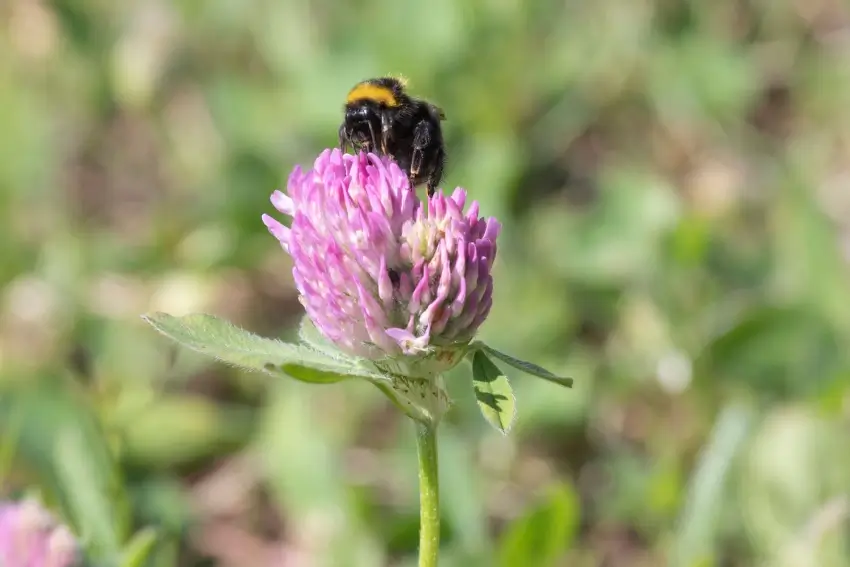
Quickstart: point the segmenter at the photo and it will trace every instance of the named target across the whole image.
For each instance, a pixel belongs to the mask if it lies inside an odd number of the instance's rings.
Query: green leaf
[[[489,354],[513,367],[526,373],[566,387],[572,387],[573,383],[573,378],[557,376],[536,364],[518,359],[489,346],[482,342],[478,341],[473,346],[478,349],[484,350]]]
[[[56,474],[61,487],[81,533],[82,538],[89,543],[91,553],[100,559],[117,557],[120,547],[119,519],[110,496],[109,481],[106,477],[107,471],[99,470],[86,443],[86,438],[82,430],[72,426],[67,426],[58,433],[54,450]]]
[[[553,487],[545,500],[530,512],[514,521],[507,528],[500,543],[499,563],[500,567],[522,567],[526,566],[545,567],[554,567],[567,549],[573,539],[578,525],[579,511],[579,503],[575,492],[570,485],[560,484]]]
[[[257,336],[226,321],[207,314],[193,314],[181,317],[177,317],[163,313],[153,313],[142,318],[163,334],[188,348],[242,368],[263,372],[275,376],[288,376],[308,383],[334,383],[348,378],[383,379],[380,375],[360,366],[358,362],[340,353],[336,356],[331,356],[324,352],[304,345],[297,345]]]
[[[156,531],[152,528],[145,528],[136,533],[132,539],[124,549],[121,567],[142,567],[146,562],[156,542],[157,536]]]
[[[326,339],[316,327],[309,316],[305,315],[302,319],[299,328],[299,338],[303,344],[321,353],[333,358],[346,357],[346,355],[338,350],[336,346]]]
[[[447,427],[440,431],[439,446],[440,486],[443,518],[448,525],[462,528],[452,531],[456,546],[471,557],[478,558],[476,562],[461,562],[460,565],[485,565],[489,567],[493,565],[492,556],[485,501],[486,488],[480,481],[480,473],[476,466],[476,456],[470,452],[468,442],[456,428]]]
[[[15,428],[18,440],[16,453],[35,479],[42,479],[38,486],[85,545],[87,556],[98,561],[115,560],[128,534],[130,505],[120,467],[111,453],[105,431],[92,412],[93,408],[71,386],[60,380],[29,384],[25,387],[8,389],[0,397],[0,430],[5,434]]]
[[[847,567],[850,563],[848,553],[847,511],[850,482],[847,471],[850,466],[850,443],[845,421],[825,416],[807,404],[797,402],[788,404],[772,404],[754,417],[758,420],[731,467],[727,494],[733,498],[740,515],[742,532],[756,557],[767,559],[762,564],[778,567],[796,567],[800,566]]]
[[[696,361],[697,367],[696,375],[706,381],[706,387],[717,387],[718,382],[744,384],[763,393],[790,398],[823,392],[837,373],[846,365],[842,339],[833,326],[812,308],[802,305],[793,306],[751,305],[719,335],[708,344]],[[807,380],[800,380],[798,376],[807,376]]]
[[[253,428],[253,417],[251,410],[238,406],[217,403],[207,398],[195,395],[173,394],[155,399],[150,405],[133,418],[115,426],[115,431],[123,438],[122,455],[125,461],[143,466],[147,469],[161,469],[183,465],[212,457],[229,448],[242,446],[250,440]],[[168,435],[163,435],[162,431],[168,431]]]
[[[478,349],[473,356],[473,384],[476,398],[482,414],[490,424],[505,435],[510,429],[516,416],[515,398],[507,377],[482,351]]]
[[[734,460],[741,450],[756,416],[751,408],[739,403],[731,403],[722,410],[713,427],[711,437],[699,458],[688,488],[686,500],[671,549],[671,567],[687,567],[713,561],[713,552],[721,519],[721,508],[728,475]]]
[[[0,440],[0,482],[3,482],[11,472],[13,467],[20,435],[24,420],[20,406],[12,406],[9,417],[4,424],[2,419],[0,423],[4,425],[6,430]]]

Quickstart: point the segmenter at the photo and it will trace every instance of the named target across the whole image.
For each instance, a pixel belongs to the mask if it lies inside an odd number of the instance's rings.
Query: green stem
[[[419,461],[420,506],[420,528],[419,567],[437,567],[438,563],[440,528],[438,468],[436,426],[421,423],[417,421],[417,442]]]

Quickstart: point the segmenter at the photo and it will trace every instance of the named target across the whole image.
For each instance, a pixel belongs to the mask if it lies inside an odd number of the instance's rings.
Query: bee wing
[[[441,121],[445,121],[446,117],[445,113],[442,108],[434,104],[429,103],[429,105],[433,113],[437,116],[438,116]]]

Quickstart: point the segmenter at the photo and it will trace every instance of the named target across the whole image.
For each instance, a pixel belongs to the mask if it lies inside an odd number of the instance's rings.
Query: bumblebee
[[[346,151],[349,146],[356,151],[369,151],[390,156],[407,173],[413,187],[426,182],[428,197],[432,196],[441,180],[446,157],[440,121],[445,120],[445,115],[441,108],[426,101],[411,97],[406,92],[405,80],[389,77],[364,80],[354,86],[348,94],[344,110],[344,119],[339,131],[339,142],[341,150]]]

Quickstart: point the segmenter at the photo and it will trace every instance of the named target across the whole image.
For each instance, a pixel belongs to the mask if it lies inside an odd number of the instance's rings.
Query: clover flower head
[[[26,500],[19,503],[0,503],[0,565],[11,567],[70,567],[78,564],[79,554],[79,547],[74,537],[68,528],[58,523],[52,515],[34,500]]]
[[[439,373],[454,365],[463,357],[465,348],[487,316],[492,305],[493,283],[491,272],[497,249],[496,242],[501,226],[495,218],[480,218],[478,202],[472,202],[465,213],[466,191],[458,187],[449,197],[441,190],[424,202],[419,200],[405,173],[391,159],[368,153],[350,155],[335,149],[322,151],[309,172],[296,167],[289,177],[286,192],[275,191],[270,200],[277,210],[293,219],[289,228],[265,214],[262,221],[293,259],[293,274],[301,302],[318,330],[344,352],[376,361],[431,361],[426,373]]]

